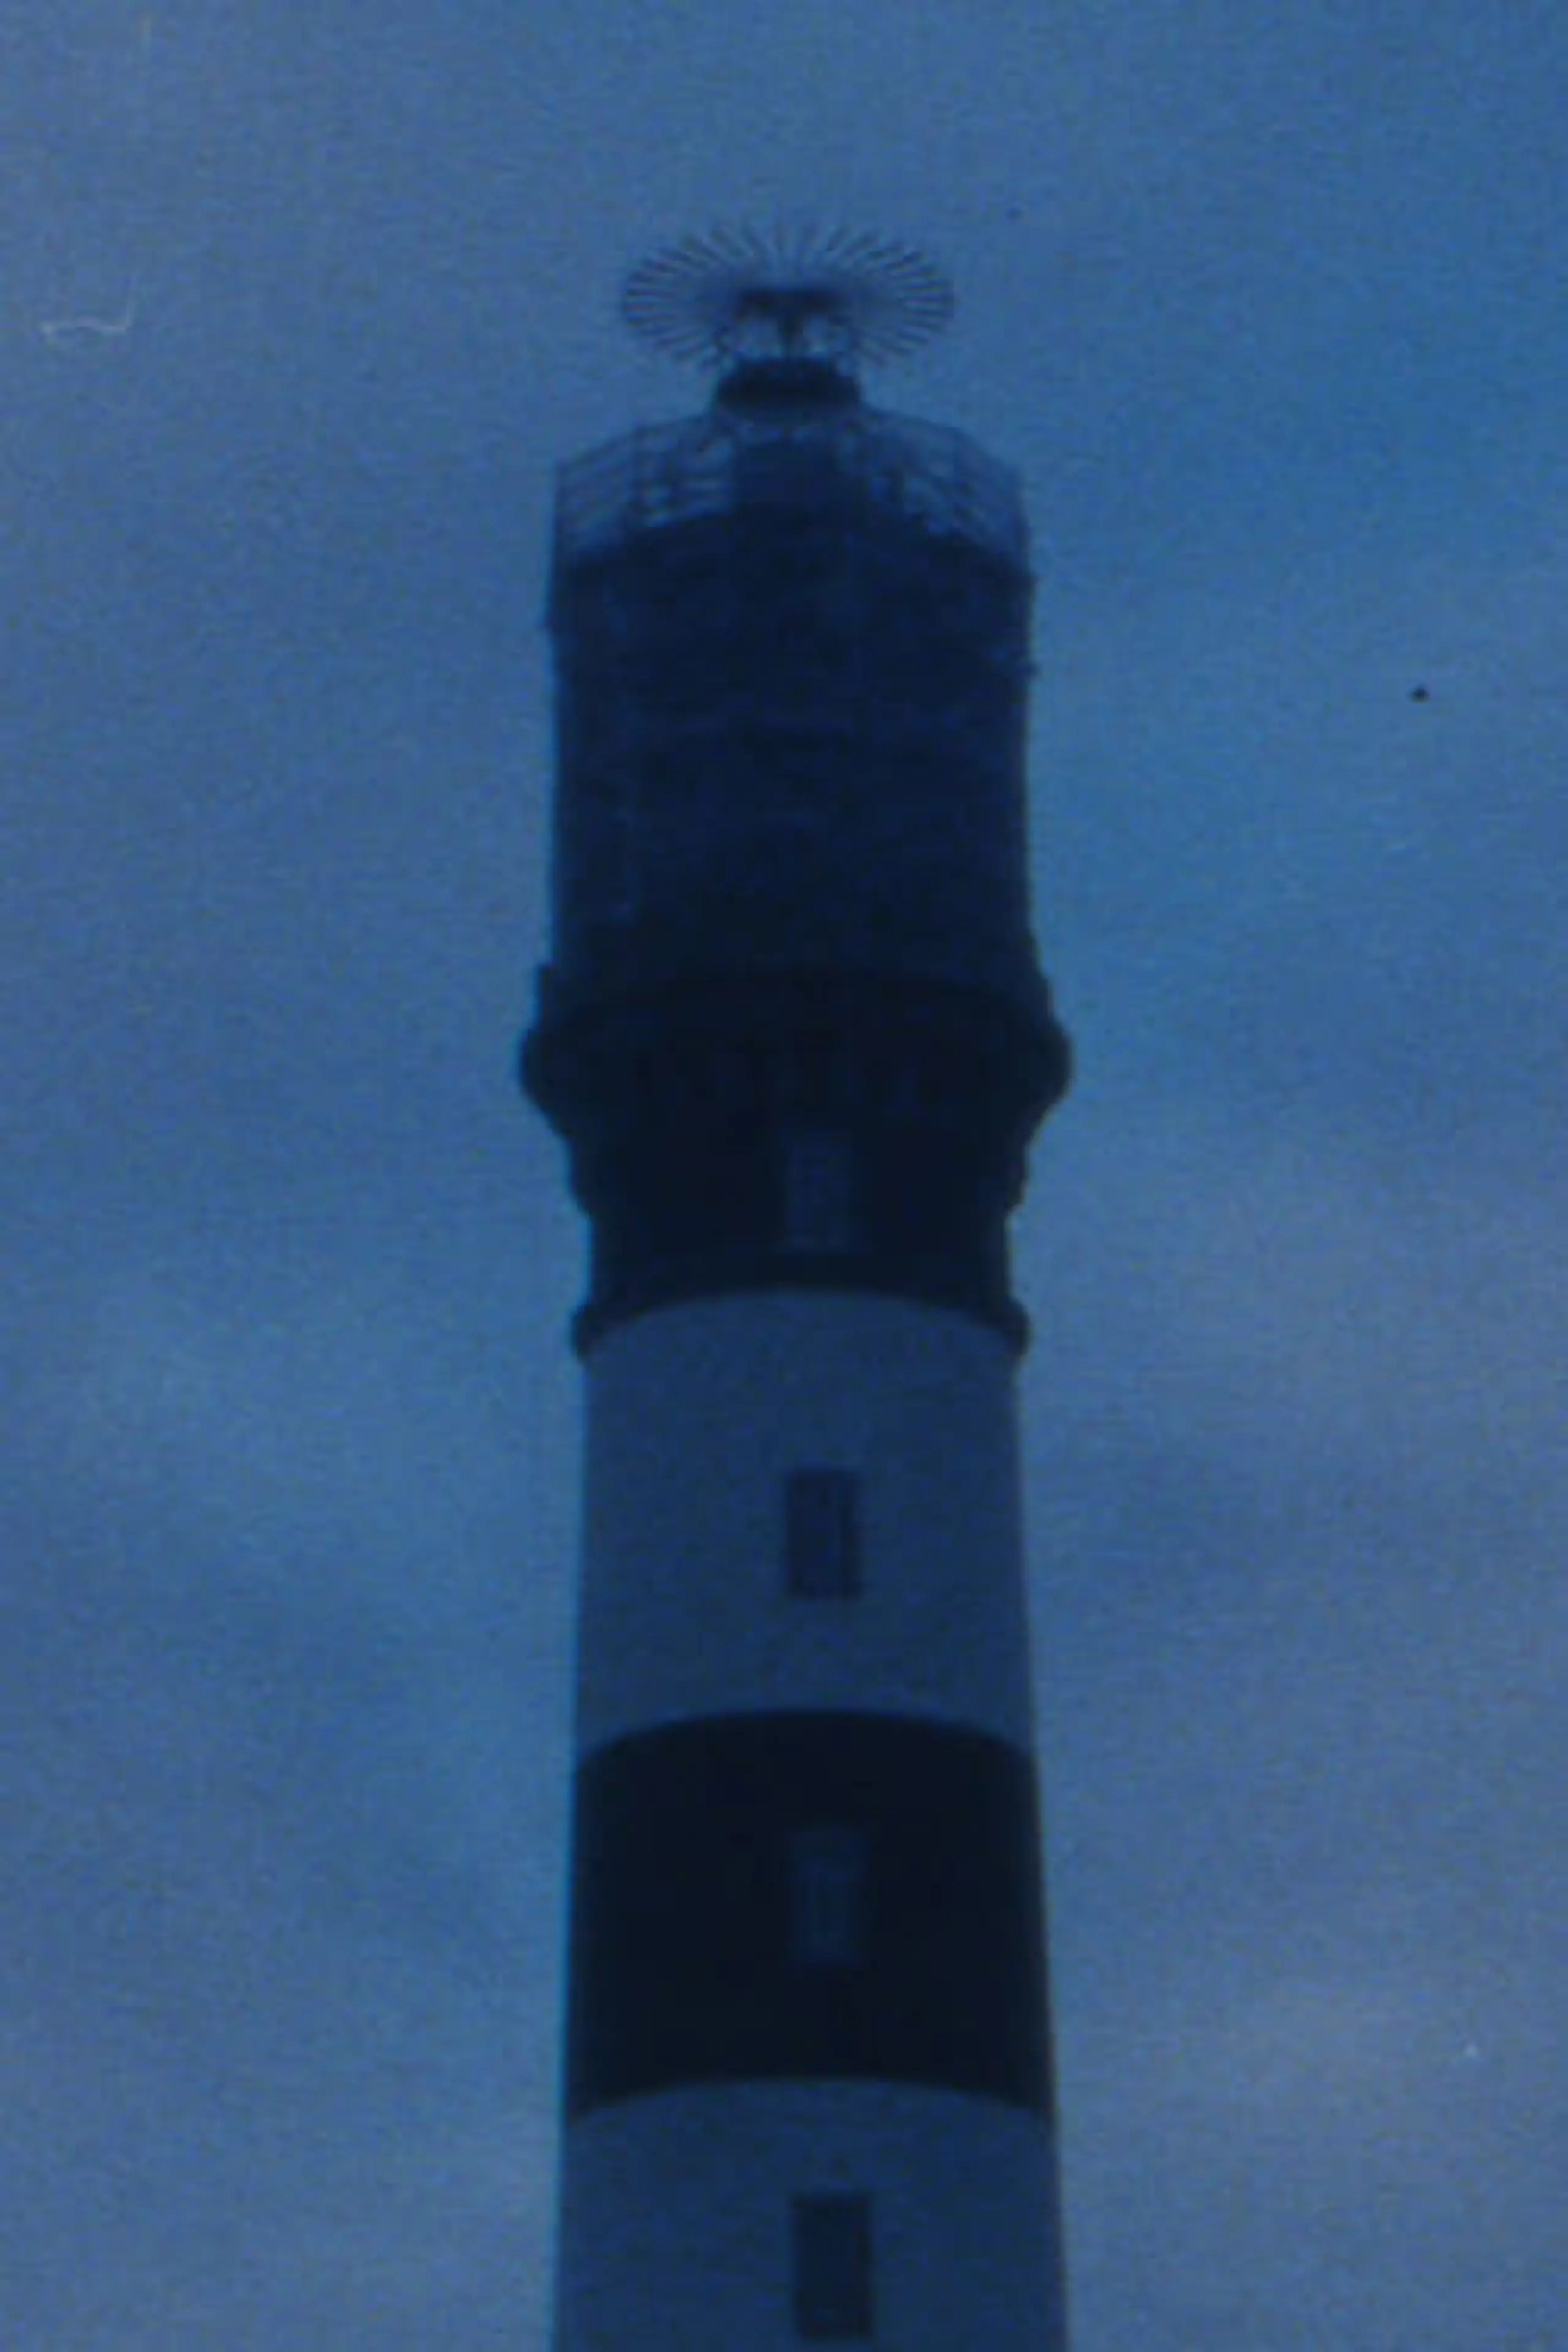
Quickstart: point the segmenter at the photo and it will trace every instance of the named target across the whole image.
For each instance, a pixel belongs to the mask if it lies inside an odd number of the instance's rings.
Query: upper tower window
[[[791,1594],[812,1599],[851,1597],[861,1588],[857,1475],[852,1471],[833,1467],[806,1467],[789,1471],[784,1489],[784,1559],[786,1589]]]
[[[799,2337],[809,2340],[868,2340],[873,2333],[870,2208],[868,2199],[861,2194],[798,2196],[794,2201],[794,2290],[795,2330]]]
[[[852,1158],[850,1139],[841,1131],[823,1129],[793,1129],[784,1137],[784,1244],[786,1248],[805,1252],[837,1251],[849,1248],[852,1236]]]

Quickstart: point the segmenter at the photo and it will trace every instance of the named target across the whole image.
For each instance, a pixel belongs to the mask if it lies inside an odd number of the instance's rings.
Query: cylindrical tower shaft
[[[1014,1378],[1027,1326],[1009,1286],[1006,1233],[1033,1129],[1067,1084],[1067,1052],[1029,938],[1025,858],[1024,730],[1029,584],[1021,512],[1010,480],[960,438],[867,410],[836,359],[801,357],[807,284],[778,357],[742,356],[707,417],[617,444],[563,477],[552,606],[559,688],[554,937],[523,1059],[524,1086],[563,1134],[594,1241],[590,1290],[574,1325],[588,1388],[556,2320],[556,2352],[766,2352],[828,2337],[921,2352],[1058,2352],[1066,2342]]]

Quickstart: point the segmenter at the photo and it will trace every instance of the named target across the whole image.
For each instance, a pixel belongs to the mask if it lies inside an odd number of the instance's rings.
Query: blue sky
[[[876,396],[972,432],[1025,475],[1039,567],[1033,770],[1038,924],[1080,1072],[1038,1148],[1016,1258],[1037,1332],[1023,1393],[1078,2352],[1555,2352],[1564,2307],[1564,1468],[1563,947],[1565,168],[1568,21],[1541,5],[932,5],[287,6],[18,0],[4,35],[5,611],[0,913],[5,998],[4,1642],[0,1645],[7,2224],[0,2339],[26,2352],[378,2352],[546,2340],[579,1402],[564,1331],[583,1260],[554,1142],[511,1090],[544,926],[550,703],[542,608],[553,464],[599,437],[694,406],[702,388],[619,332],[616,281],[649,245],[721,222],[806,212],[924,243],[957,279],[954,330]]]

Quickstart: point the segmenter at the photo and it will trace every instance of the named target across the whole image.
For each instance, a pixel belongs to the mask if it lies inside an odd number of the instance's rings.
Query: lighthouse
[[[1069,1058],[1031,934],[1025,759],[1033,580],[1016,478],[962,435],[870,404],[862,377],[945,322],[948,281],[910,247],[849,236],[773,240],[728,234],[668,247],[630,275],[622,307],[632,326],[713,371],[707,407],[568,461],[558,478],[550,604],[557,718],[551,938],[521,1059],[524,1090],[561,1136],[592,1249],[572,1332],[585,1387],[553,2352],[774,2352],[816,2341],[909,2352],[1063,2352],[1065,2324],[1041,1840],[1024,1564],[1016,1377],[1030,1327],[1011,1286],[1007,1234],[1037,1126],[1066,1088]]]

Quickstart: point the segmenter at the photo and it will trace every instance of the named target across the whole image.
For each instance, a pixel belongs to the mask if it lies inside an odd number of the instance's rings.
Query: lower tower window
[[[794,2322],[798,2337],[808,2340],[868,2341],[873,2329],[869,2199],[862,2195],[812,2195],[794,2200]]]
[[[794,1830],[790,1838],[790,1891],[792,1958],[796,1966],[810,1968],[854,1968],[866,1960],[866,1837],[861,1828],[848,1824],[827,1824]]]

